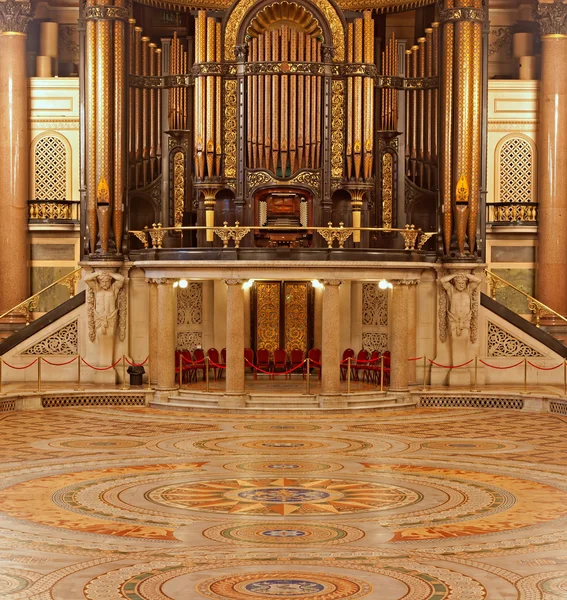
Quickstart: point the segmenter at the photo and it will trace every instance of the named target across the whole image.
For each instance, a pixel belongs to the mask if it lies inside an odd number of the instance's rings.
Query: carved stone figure
[[[439,300],[439,316],[440,338],[443,343],[446,339],[448,334],[459,337],[463,335],[468,336],[470,331],[470,339],[472,343],[476,342],[478,331],[478,287],[483,280],[479,277],[470,273],[460,272],[452,273],[440,278],[442,289]]]
[[[121,274],[106,270],[97,270],[85,277],[84,281],[90,289],[88,295],[89,338],[93,343],[97,336],[108,336],[113,338],[118,324],[119,337],[122,342],[125,338],[126,310],[124,283],[124,278]]]

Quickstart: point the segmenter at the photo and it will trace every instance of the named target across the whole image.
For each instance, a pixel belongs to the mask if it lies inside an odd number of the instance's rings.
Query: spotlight
[[[173,287],[176,288],[179,286],[179,282],[177,281],[176,280],[173,284]]]
[[[182,278],[179,282],[179,287],[182,288],[186,288],[188,287],[188,283],[187,280],[183,279]]]
[[[324,285],[318,280],[317,281],[316,279],[311,281],[312,287],[318,289],[324,289]]]
[[[249,279],[249,280],[243,283],[242,287],[246,290],[251,288],[254,283],[254,279]]]
[[[389,288],[393,288],[393,285],[389,282],[384,279],[383,279],[378,283],[378,287],[383,290],[385,290]]]

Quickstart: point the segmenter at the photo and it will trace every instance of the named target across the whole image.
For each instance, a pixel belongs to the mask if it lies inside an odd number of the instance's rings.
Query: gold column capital
[[[538,1],[533,10],[533,17],[539,24],[542,38],[558,38],[567,36],[567,5],[561,0],[555,0],[551,3]]]
[[[27,35],[27,28],[29,23],[33,17],[34,7],[31,2],[27,1],[5,0],[0,3],[0,35]]]

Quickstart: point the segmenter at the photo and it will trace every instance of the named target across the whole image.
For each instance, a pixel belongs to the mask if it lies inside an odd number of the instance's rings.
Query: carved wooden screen
[[[306,352],[311,346],[312,338],[312,295],[309,282],[256,282],[254,288],[252,314],[252,327],[255,350],[266,347],[271,353],[278,348],[285,348],[288,354],[295,348],[300,348]]]

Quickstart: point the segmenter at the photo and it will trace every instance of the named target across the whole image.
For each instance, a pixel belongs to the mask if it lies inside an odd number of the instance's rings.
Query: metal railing
[[[28,207],[29,213],[28,217],[30,222],[39,221],[62,221],[79,222],[80,216],[79,212],[80,202],[71,200],[28,200]]]
[[[537,225],[538,219],[538,203],[532,202],[495,202],[493,203],[486,203],[486,217],[487,223],[502,225]]]
[[[130,230],[129,233],[133,235],[143,243],[144,247],[157,249],[162,248],[163,241],[168,232],[197,231],[212,231],[223,243],[223,247],[228,247],[229,241],[233,240],[235,248],[239,248],[241,241],[251,232],[265,233],[300,232],[309,233],[315,231],[327,242],[328,248],[333,248],[336,240],[339,248],[344,248],[344,244],[355,232],[394,233],[401,235],[404,241],[404,250],[422,250],[423,246],[431,237],[435,236],[438,232],[426,232],[412,225],[407,225],[403,228],[346,227],[341,222],[337,227],[329,223],[327,227],[304,227],[284,226],[278,227],[256,226],[240,226],[238,221],[231,226],[225,221],[223,227],[192,226],[174,227],[164,227],[159,223],[154,223],[151,228],[146,227],[142,230]]]
[[[30,323],[30,315],[37,309],[40,297],[48,290],[50,290],[56,286],[62,285],[68,288],[70,298],[75,294],[75,287],[80,278],[82,268],[80,267],[65,275],[59,279],[0,315],[0,320],[5,317],[10,316],[23,316],[26,320],[26,326]]]
[[[535,320],[535,325],[540,328],[540,321],[543,316],[552,316],[566,323],[567,319],[563,316],[524,291],[507,281],[487,268],[485,272],[490,291],[490,295],[493,300],[496,300],[496,293],[498,289],[504,288],[508,288],[512,289],[527,299],[527,305],[529,310],[533,313]]]

